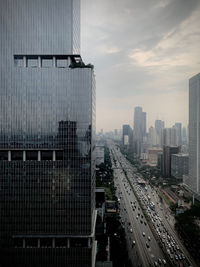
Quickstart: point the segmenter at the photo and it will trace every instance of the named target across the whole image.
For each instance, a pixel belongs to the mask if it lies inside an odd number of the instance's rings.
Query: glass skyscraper
[[[195,193],[199,196],[200,196],[200,73],[196,75],[189,79],[189,178],[186,182],[187,186]]]
[[[95,145],[94,141],[95,133],[95,83],[92,65],[85,65],[82,61],[80,54],[80,0],[1,0],[0,5],[0,59],[0,109],[0,254],[0,266],[15,266],[39,267],[52,266],[87,267],[94,266],[95,258],[96,243],[94,239],[96,214],[95,207]]]

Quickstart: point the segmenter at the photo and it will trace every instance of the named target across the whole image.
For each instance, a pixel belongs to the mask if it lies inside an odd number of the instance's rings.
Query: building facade
[[[176,154],[179,153],[179,147],[175,146],[163,146],[163,155],[162,159],[163,159],[162,169],[162,173],[164,177],[169,178],[171,177],[171,160],[172,154]]]
[[[142,151],[141,147],[143,142],[143,140],[146,135],[146,112],[143,112],[143,111],[142,107],[135,107],[134,112],[134,124],[133,122],[134,128],[134,134],[135,148],[135,152],[139,157]]]
[[[188,154],[183,154],[179,153],[181,154],[172,154],[171,157],[171,176],[177,179],[183,179],[184,174],[185,175],[188,175],[189,167],[189,159]]]
[[[192,191],[198,194],[200,194],[200,74],[198,74],[194,76],[189,80],[189,175],[188,184],[187,184]]]
[[[1,113],[0,122],[0,220],[0,249],[1,255],[0,266],[44,266],[67,266],[72,267],[94,266],[96,243],[94,239],[96,214],[95,207],[95,83],[92,65],[86,66],[82,61],[79,53],[80,43],[80,0],[17,0],[3,0],[0,4],[1,21],[0,28],[1,53],[0,100]]]
[[[163,139],[162,137],[163,146],[178,146],[178,142],[177,129],[175,128],[164,128],[163,131]]]

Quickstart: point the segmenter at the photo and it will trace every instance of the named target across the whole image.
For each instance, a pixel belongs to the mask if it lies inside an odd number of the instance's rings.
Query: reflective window
[[[61,58],[57,58],[56,61],[56,66],[59,68],[64,68],[68,67],[68,63],[67,59]]]
[[[48,56],[40,58],[42,59],[42,67],[44,67],[49,68],[53,66],[53,57],[46,57]]]
[[[24,63],[23,56],[14,56],[14,63],[15,67],[24,67]]]
[[[38,67],[38,57],[36,56],[27,56],[27,66],[30,67]]]

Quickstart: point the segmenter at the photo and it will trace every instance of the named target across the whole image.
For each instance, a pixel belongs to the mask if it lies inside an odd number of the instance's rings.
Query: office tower
[[[164,128],[164,121],[160,120],[155,120],[155,128],[157,136],[157,143],[160,147],[162,144],[162,132]]]
[[[149,129],[148,137],[148,141],[151,146],[156,146],[157,144],[157,136],[155,128],[151,126]]]
[[[182,144],[182,124],[180,123],[174,123],[176,124],[172,127],[176,129],[177,133],[177,140],[178,146],[181,146]]]
[[[189,159],[188,154],[184,154],[181,153],[177,154],[172,154],[171,157],[171,176],[177,179],[183,179],[183,175],[188,175],[189,167]]]
[[[163,165],[162,172],[163,176],[168,178],[171,177],[171,158],[172,154],[178,154],[179,152],[179,147],[175,146],[163,146],[163,162],[162,167]]]
[[[73,267],[94,266],[96,243],[94,239],[94,234],[96,214],[95,209],[95,145],[94,141],[95,131],[95,83],[92,65],[84,65],[79,54],[79,42],[80,37],[79,21],[80,5],[79,0],[1,0],[0,5],[1,20],[0,27],[1,40],[0,61],[1,74],[0,79],[0,105],[1,109],[0,128],[0,266],[40,267],[63,266]]]
[[[183,144],[188,144],[188,139],[186,127],[183,127],[182,130],[182,140]]]
[[[142,111],[142,107],[135,107],[134,112],[134,136],[136,147],[136,153],[139,157],[140,156],[141,150],[141,145],[143,141],[143,139],[146,135],[146,112],[144,112]]]
[[[131,129],[130,125],[123,125],[122,128],[122,144],[124,145],[128,145],[130,144],[130,140],[128,139],[130,139]]]
[[[163,131],[163,136],[162,138],[164,147],[165,146],[178,146],[177,130],[176,128],[164,128]]]
[[[200,194],[200,73],[191,78],[189,81],[189,174],[188,185],[192,191],[198,194]]]

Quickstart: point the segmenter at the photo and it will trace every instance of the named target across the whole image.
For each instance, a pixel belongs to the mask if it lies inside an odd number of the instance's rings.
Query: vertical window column
[[[70,248],[70,239],[67,239],[67,248]]]
[[[38,56],[38,67],[41,68],[42,67],[42,63],[41,56]]]
[[[8,151],[8,161],[11,161],[11,151]]]
[[[53,153],[53,161],[56,161],[56,154],[54,150]]]
[[[52,248],[55,248],[55,238],[53,238],[52,241]]]
[[[40,239],[38,239],[37,242],[37,247],[40,248]]]
[[[91,248],[91,238],[88,238],[88,248]]]
[[[26,151],[23,151],[23,161],[26,161]]]
[[[27,60],[26,56],[23,56],[23,63],[24,67],[27,67]]]
[[[38,161],[41,161],[41,151],[38,151]]]
[[[23,239],[23,248],[27,247],[26,246],[25,239]]]
[[[57,57],[53,56],[53,67],[56,67],[56,58]]]

